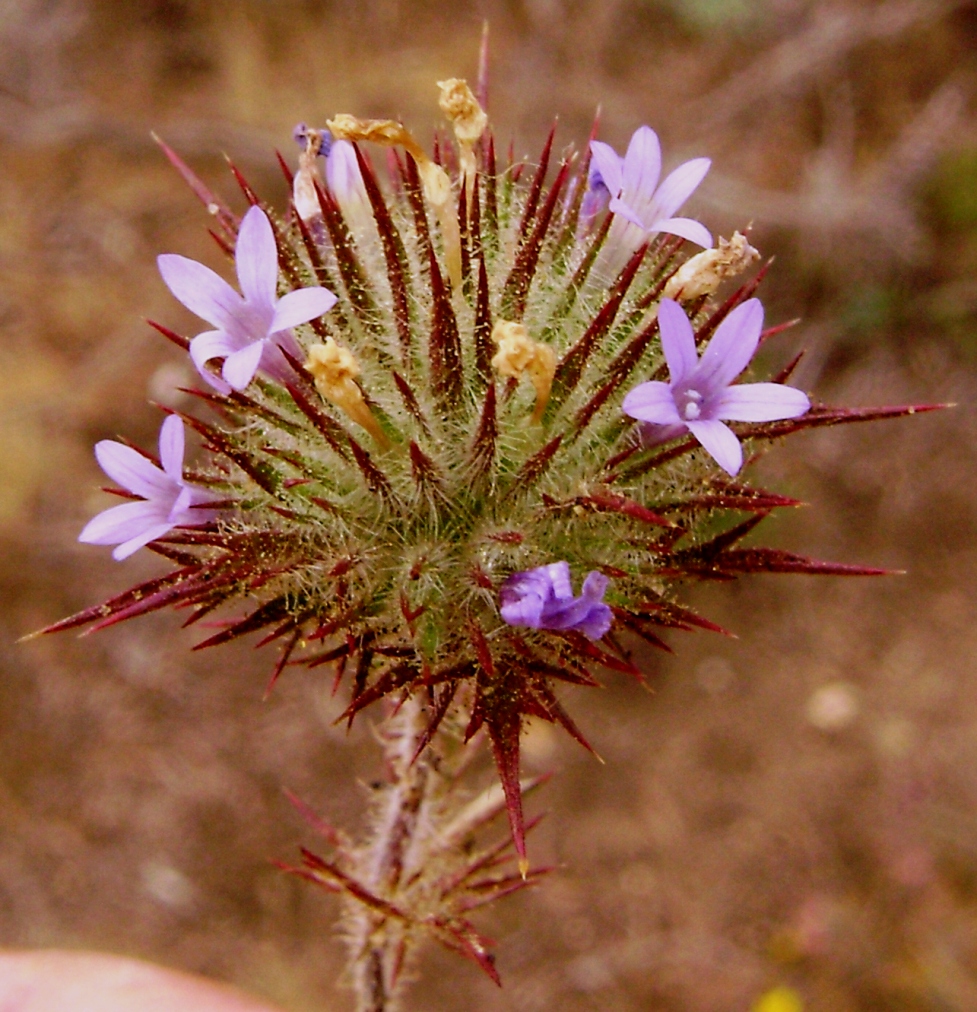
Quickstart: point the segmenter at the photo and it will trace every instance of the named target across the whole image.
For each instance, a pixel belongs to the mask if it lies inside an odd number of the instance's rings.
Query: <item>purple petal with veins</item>
[[[321,287],[299,289],[284,296],[276,305],[273,318],[269,329],[273,333],[278,333],[320,317],[333,308],[338,298],[330,291]]]
[[[720,324],[702,355],[698,374],[703,381],[718,390],[729,385],[749,364],[758,346],[763,324],[763,309],[759,299],[750,299],[730,312]]]
[[[114,481],[127,490],[146,499],[152,499],[169,488],[170,482],[166,474],[140,453],[130,447],[112,440],[103,440],[96,444],[95,451],[96,458],[103,471]]]
[[[736,436],[722,421],[714,419],[702,419],[695,421],[686,421],[687,428],[722,469],[731,475],[736,475],[742,467],[743,458],[741,446]]]
[[[173,525],[165,522],[161,522],[144,530],[129,540],[118,545],[112,552],[113,558],[117,561],[122,561],[127,558],[140,548],[157,539],[164,536],[171,530]]]
[[[633,135],[624,158],[622,194],[626,202],[643,222],[653,204],[657,205],[656,196],[661,170],[661,149],[656,133],[647,126],[641,126]]]
[[[168,477],[177,482],[182,482],[182,466],[185,449],[185,439],[183,422],[178,416],[172,415],[165,419],[160,429],[159,442],[160,457],[164,472]]]
[[[711,165],[711,160],[707,158],[698,158],[683,163],[668,175],[655,192],[655,203],[659,216],[664,219],[673,217],[675,213],[691,196],[703,180]]]
[[[100,545],[118,544],[131,539],[150,527],[160,524],[169,516],[158,503],[150,501],[124,503],[106,510],[92,518],[84,528],[79,537],[79,541]]]
[[[673,384],[682,382],[693,372],[698,364],[698,358],[693,329],[685,313],[677,303],[669,299],[664,299],[659,307],[658,315],[661,343]]]
[[[688,218],[678,217],[657,220],[653,225],[656,231],[678,236],[701,246],[706,249],[711,248],[713,242],[711,233],[700,222]]]
[[[764,422],[796,417],[810,409],[810,401],[802,391],[781,384],[771,383],[757,383],[731,386],[724,391],[720,397],[717,408],[717,416],[726,420]]]
[[[625,413],[640,420],[661,425],[682,424],[683,420],[679,414],[671,385],[660,381],[649,381],[638,386],[628,393],[624,399],[622,407]]]
[[[618,196],[623,186],[623,164],[622,160],[607,143],[593,140],[590,144],[592,163],[590,174],[591,181],[595,178],[594,166],[596,166],[597,176],[613,198]]]
[[[278,272],[278,252],[272,227],[266,214],[258,206],[252,206],[241,221],[235,253],[236,270],[241,291],[247,303],[258,310],[270,310],[275,306]]]
[[[165,283],[175,297],[189,310],[221,330],[231,330],[238,322],[245,301],[229,284],[207,266],[177,254],[162,254],[157,259],[158,267]]]
[[[263,341],[257,341],[233,353],[226,358],[222,370],[222,375],[226,383],[236,390],[243,390],[248,386],[257,370],[263,354],[265,350]]]

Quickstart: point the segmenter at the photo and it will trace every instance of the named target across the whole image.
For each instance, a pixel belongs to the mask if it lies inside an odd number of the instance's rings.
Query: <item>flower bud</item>
[[[361,235],[373,226],[373,211],[365,187],[356,154],[352,144],[345,140],[337,140],[333,144],[326,162],[326,175],[330,191],[339,205],[352,232],[357,235]]]

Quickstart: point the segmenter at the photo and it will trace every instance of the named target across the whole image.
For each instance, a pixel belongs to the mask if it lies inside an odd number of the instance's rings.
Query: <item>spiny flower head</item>
[[[594,666],[639,675],[623,636],[631,633],[665,649],[663,629],[719,628],[673,600],[677,584],[688,579],[729,579],[745,571],[872,573],[738,543],[772,510],[797,501],[730,481],[739,459],[703,438],[688,409],[693,387],[701,397],[700,418],[753,418],[728,432],[753,453],[775,438],[808,426],[907,413],[903,408],[859,412],[818,407],[797,418],[798,391],[789,412],[728,411],[729,403],[751,387],[731,385],[761,339],[759,303],[751,300],[763,272],[718,303],[707,293],[677,305],[660,300],[685,258],[683,238],[712,243],[704,229],[669,217],[702,179],[706,162],[688,163],[658,185],[657,139],[640,129],[619,169],[602,147],[564,156],[551,177],[552,131],[534,171],[511,159],[502,167],[466,92],[455,80],[441,87],[458,137],[440,136],[432,158],[401,123],[340,115],[328,122],[333,139],[350,142],[374,226],[353,232],[338,195],[312,172],[322,138],[305,139],[303,205],[278,216],[233,169],[251,208],[241,220],[164,144],[166,154],[216,218],[218,244],[236,262],[242,296],[207,267],[171,255],[160,260],[164,278],[179,300],[220,329],[188,341],[163,325],[153,325],[192,355],[210,389],[196,391],[202,410],[182,416],[202,439],[209,462],[193,478],[222,499],[220,517],[159,533],[148,548],[173,561],[175,570],[48,628],[103,627],[168,605],[188,609],[191,624],[221,609],[245,608],[197,646],[211,647],[254,632],[281,647],[272,682],[288,664],[331,665],[349,684],[348,720],[376,700],[421,692],[429,705],[428,741],[448,712],[463,717],[468,739],[484,727],[501,777],[517,853],[525,861],[519,770],[520,733],[527,716],[558,723],[582,744],[588,743],[559,700],[558,684],[595,685]],[[658,397],[677,430],[670,444],[651,445],[622,407],[627,393],[640,405]],[[591,155],[616,202],[599,225],[578,227]],[[361,144],[383,144],[391,175],[385,186]],[[676,399],[680,374],[689,386],[681,413]],[[796,361],[775,377],[783,384]]]

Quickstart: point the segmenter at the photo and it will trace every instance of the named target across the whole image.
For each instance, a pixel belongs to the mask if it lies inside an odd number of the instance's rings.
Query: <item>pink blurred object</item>
[[[30,951],[0,952],[0,1009],[7,1012],[176,1012],[282,1012],[273,1006],[260,1002],[229,986],[192,975],[155,966],[139,960],[104,954],[78,951],[42,950]]]

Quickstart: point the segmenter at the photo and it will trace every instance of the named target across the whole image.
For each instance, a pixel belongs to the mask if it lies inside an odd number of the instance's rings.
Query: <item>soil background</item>
[[[356,827],[377,757],[367,718],[349,735],[331,724],[343,706],[326,672],[291,671],[262,703],[270,657],[244,645],[196,655],[176,615],[153,616],[84,640],[68,635],[18,644],[17,638],[164,568],[145,551],[122,565],[75,537],[104,502],[91,445],[119,433],[150,447],[160,420],[146,400],[175,404],[192,376],[181,356],[144,325],[146,316],[192,332],[194,321],[168,294],[154,267],[157,252],[178,252],[221,266],[202,211],[149,138],[154,128],[224,195],[239,200],[221,155],[226,151],[265,197],[283,207],[287,196],[273,149],[294,158],[293,125],[322,123],[336,112],[400,117],[427,140],[437,119],[435,80],[475,74],[483,18],[492,23],[490,113],[497,134],[531,159],[558,113],[558,143],[584,143],[599,104],[602,137],[620,150],[642,122],[660,132],[667,165],[706,154],[715,165],[689,208],[718,234],[752,223],[754,244],[777,261],[761,292],[770,322],[803,318],[769,353],[773,362],[809,348],[795,381],[830,404],[956,402],[954,410],[797,436],[761,461],[755,480],[811,505],[767,521],[766,542],[822,557],[906,571],[880,580],[768,576],[686,589],[685,600],[738,635],[674,634],[674,655],[641,655],[649,692],[622,676],[569,702],[606,766],[543,726],[527,731],[527,768],[558,773],[534,804],[551,812],[532,840],[535,856],[558,867],[543,886],[490,910],[478,924],[497,939],[502,991],[456,957],[429,950],[407,1009],[716,1012],[748,1008],[773,985],[791,986],[811,1011],[864,1012],[977,1009],[977,768],[975,411],[977,335],[977,4],[950,0],[485,0],[481,3],[164,0],[0,0],[0,946],[101,947],[230,980],[294,1012],[350,1007],[333,926],[337,903],[272,867],[314,841],[281,793],[286,785],[339,824]]]

